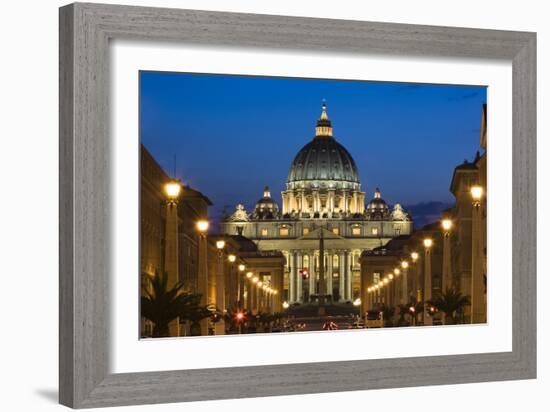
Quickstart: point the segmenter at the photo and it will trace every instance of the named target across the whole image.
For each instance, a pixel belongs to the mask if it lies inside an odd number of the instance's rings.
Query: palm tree
[[[152,322],[154,324],[153,333],[153,337],[162,337],[169,336],[169,324],[178,318],[182,319],[197,320],[203,319],[212,315],[211,311],[208,307],[200,305],[201,295],[188,292],[184,290],[183,284],[179,282],[170,288],[168,286],[168,277],[166,272],[162,275],[157,275],[153,276],[146,274],[143,275],[147,282],[149,287],[143,287],[143,295],[141,298],[141,315]]]
[[[437,295],[434,300],[427,302],[439,311],[445,313],[444,320],[445,324],[456,324],[456,318],[455,314],[463,312],[466,306],[470,305],[470,300],[469,296],[462,295],[462,293],[456,289],[451,288]]]

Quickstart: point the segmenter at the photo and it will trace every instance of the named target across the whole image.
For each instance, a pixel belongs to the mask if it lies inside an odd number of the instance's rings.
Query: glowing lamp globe
[[[471,186],[470,192],[473,200],[476,201],[480,201],[483,195],[483,189],[481,186],[477,185],[472,187]]]
[[[202,233],[204,233],[208,231],[209,226],[209,222],[206,220],[199,220],[196,225],[198,231]]]
[[[443,219],[441,222],[441,223],[443,230],[447,232],[451,230],[452,226],[452,220],[448,219]]]
[[[174,201],[178,198],[181,191],[181,184],[177,181],[172,181],[166,184],[165,183],[164,190],[166,195],[169,200]]]

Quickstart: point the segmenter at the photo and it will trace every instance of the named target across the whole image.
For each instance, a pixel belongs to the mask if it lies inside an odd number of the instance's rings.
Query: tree
[[[439,294],[432,300],[427,303],[431,305],[441,312],[445,314],[444,319],[445,324],[456,324],[457,319],[456,314],[463,312],[466,306],[470,305],[470,300],[469,296],[462,295],[462,293],[456,289],[451,288]]]
[[[147,282],[143,289],[143,295],[141,298],[141,315],[152,322],[154,324],[153,333],[153,337],[164,337],[169,336],[169,323],[177,319],[186,319],[197,322],[207,317],[212,316],[212,310],[207,306],[200,306],[201,295],[191,293],[185,290],[183,284],[179,282],[169,289],[168,284],[168,276],[165,272],[163,275],[157,275],[152,276],[147,274],[143,275]]]

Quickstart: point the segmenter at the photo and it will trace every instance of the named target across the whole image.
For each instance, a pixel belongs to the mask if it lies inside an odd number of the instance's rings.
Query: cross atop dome
[[[320,117],[317,122],[316,131],[316,138],[324,138],[333,136],[333,131],[330,120],[327,113],[326,108],[326,102],[323,98],[322,108],[322,112]]]

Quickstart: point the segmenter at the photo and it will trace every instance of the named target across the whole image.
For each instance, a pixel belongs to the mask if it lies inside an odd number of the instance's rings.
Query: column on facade
[[[326,280],[327,288],[327,294],[332,295],[333,287],[332,288],[333,274],[333,254],[330,250],[329,253],[325,256],[327,256],[328,265],[327,266],[327,282]]]
[[[308,212],[307,202],[305,194],[305,190],[302,189],[301,192],[301,212]]]
[[[297,255],[297,263],[296,284],[296,301],[301,302],[302,302],[303,298],[302,287],[302,282],[303,278],[301,273],[300,273],[303,269],[303,257],[302,252],[298,252]]]
[[[290,294],[290,301],[295,303],[298,299],[298,295],[296,289],[297,280],[296,279],[298,276],[298,264],[297,253],[293,251],[290,254],[290,280],[289,284]]]
[[[313,193],[315,193],[316,205],[316,212],[320,212],[321,211],[321,207],[320,194],[318,190],[317,190]]]
[[[347,213],[347,191],[345,190],[343,190],[342,195],[342,204],[343,202],[342,211],[343,213]]]
[[[339,300],[344,302],[345,298],[345,255],[342,251],[339,254]]]
[[[353,211],[354,213],[358,213],[358,195],[357,191],[354,191],[353,194]]]
[[[316,283],[315,262],[315,253],[313,250],[309,256],[309,269],[308,267],[309,275],[309,292],[310,296],[316,294]]]
[[[353,268],[353,256],[352,252],[349,252],[348,257],[347,273],[346,282],[346,290],[347,298],[348,300],[352,300],[352,290]]]

